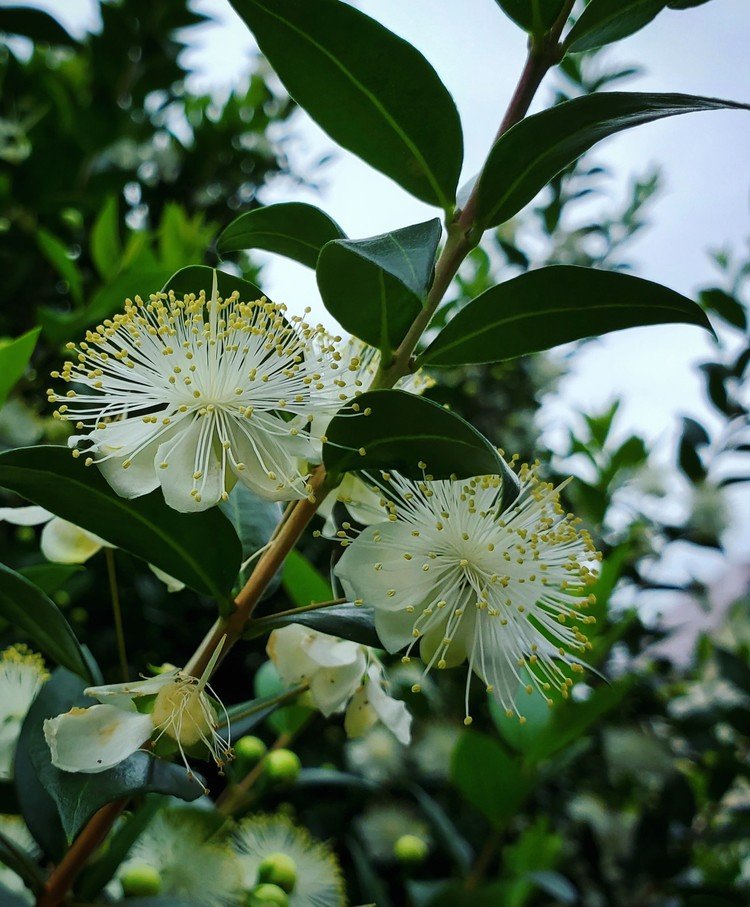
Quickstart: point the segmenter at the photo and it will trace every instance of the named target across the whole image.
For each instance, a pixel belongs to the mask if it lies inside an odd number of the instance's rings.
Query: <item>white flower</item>
[[[51,402],[58,402],[57,417],[69,420],[89,433],[70,438],[71,446],[86,445],[87,463],[96,463],[113,488],[124,497],[138,497],[161,486],[167,504],[180,512],[203,510],[224,499],[237,479],[268,500],[302,499],[312,493],[299,458],[311,459],[315,444],[306,426],[316,413],[333,415],[343,402],[338,389],[330,379],[334,340],[312,341],[327,336],[321,327],[311,328],[298,317],[287,317],[285,308],[265,300],[240,301],[236,292],[224,301],[218,296],[215,274],[212,297],[155,293],[148,302],[127,300],[124,311],[87,334],[80,346],[67,345],[78,357],[53,375],[72,385],[85,385],[86,391],[49,392]]]
[[[596,577],[588,565],[599,558],[589,536],[559,504],[559,491],[537,479],[536,469],[523,466],[520,471],[521,488],[518,500],[500,514],[501,480],[497,475],[462,481],[411,481],[395,474],[384,474],[383,485],[392,501],[389,521],[367,528],[347,547],[335,570],[347,594],[375,607],[377,631],[387,650],[394,653],[408,645],[405,661],[417,643],[427,672],[434,666],[445,668],[466,660],[509,714],[519,714],[515,699],[520,684],[530,693],[537,689],[552,703],[549,693],[555,687],[567,697],[572,681],[558,664],[563,661],[573,671],[583,670],[578,656],[587,649],[587,640],[577,625],[592,620],[581,613],[592,600],[585,588]],[[466,686],[466,711],[468,716],[469,673]]]
[[[84,708],[77,707],[44,722],[44,735],[50,749],[53,766],[68,772],[95,773],[107,770],[122,762],[150,740],[155,743],[164,737],[175,744],[188,771],[192,775],[184,750],[202,743],[220,768],[231,758],[231,744],[220,735],[216,705],[206,691],[213,692],[207,682],[219,650],[200,679],[176,669],[139,681],[87,688],[84,693],[98,700],[100,704]],[[139,711],[135,701],[142,700],[144,706],[149,704],[147,697],[152,697],[150,711]]]
[[[267,652],[282,679],[287,685],[307,683],[315,706],[327,717],[334,713],[346,710],[345,729],[350,737],[359,737],[378,721],[387,726],[400,742],[407,744],[410,739],[411,718],[403,702],[390,697],[384,689],[385,679],[383,667],[372,650],[365,646],[308,628],[300,624],[292,624],[286,627],[275,630],[269,636]]]
[[[251,890],[257,884],[259,869],[266,858],[282,854],[293,861],[296,876],[293,886],[288,894],[288,907],[344,907],[346,899],[343,877],[333,852],[324,844],[313,839],[307,831],[295,825],[284,816],[259,816],[255,815],[242,820],[235,831],[233,843],[239,857],[244,889]]]
[[[173,808],[161,810],[151,821],[130,852],[127,859],[118,870],[118,877],[122,877],[135,867],[147,866],[157,870],[161,881],[160,896],[184,899],[197,907],[233,907],[242,902],[240,895],[241,871],[238,859],[228,846],[208,841],[213,829],[209,823],[204,822],[196,809]]]
[[[16,747],[22,724],[37,694],[49,676],[41,656],[32,652],[25,645],[16,645],[5,649],[0,655],[0,780],[9,780],[12,776]]]
[[[0,834],[5,838],[11,841],[17,848],[26,853],[31,860],[36,860],[40,855],[39,849],[22,818],[14,815],[0,814]],[[28,904],[35,904],[35,898],[20,877],[12,870],[0,863],[0,894],[3,887]]]

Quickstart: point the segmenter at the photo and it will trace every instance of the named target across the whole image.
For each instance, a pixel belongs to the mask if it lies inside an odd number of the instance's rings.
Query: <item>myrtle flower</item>
[[[51,753],[52,763],[59,769],[70,772],[95,773],[107,770],[122,762],[149,741],[155,744],[165,737],[175,745],[188,771],[192,775],[184,750],[202,744],[220,768],[231,758],[230,742],[224,739],[219,731],[217,704],[221,706],[208,683],[218,652],[200,679],[176,669],[168,670],[156,676],[137,681],[87,688],[85,694],[98,700],[100,704],[84,708],[77,707],[44,722],[44,734]],[[136,704],[148,705],[151,696],[152,708],[148,711],[139,711]]]
[[[122,879],[135,869],[146,867],[156,871],[160,896],[171,897],[177,900],[185,900],[196,907],[232,907],[241,903],[241,870],[238,859],[230,848],[222,843],[208,840],[214,828],[201,817],[196,809],[178,808],[162,809],[151,821],[130,852],[127,859],[118,870],[117,879]]]
[[[502,478],[494,475],[462,481],[412,481],[395,474],[384,474],[382,485],[390,500],[389,520],[364,529],[347,547],[335,570],[347,594],[375,608],[377,631],[387,651],[395,652],[408,646],[404,661],[418,643],[426,674],[432,667],[445,668],[470,660],[466,686],[466,722],[470,722],[468,705],[471,670],[479,675],[509,715],[520,714],[515,700],[520,684],[531,694],[536,689],[552,704],[550,692],[557,688],[566,697],[572,681],[560,664],[575,672],[583,670],[580,658],[589,644],[579,626],[594,620],[583,613],[593,599],[585,589],[596,577],[590,565],[599,558],[588,534],[579,528],[579,520],[562,510],[558,489],[538,479],[536,466],[520,468],[520,497],[501,513]]]
[[[289,685],[307,682],[315,706],[326,716],[345,710],[345,729],[350,737],[359,737],[377,722],[382,722],[404,745],[410,741],[411,718],[403,702],[389,696],[384,687],[386,683],[383,666],[372,650],[363,645],[314,630],[299,624],[293,624],[270,633],[267,652],[283,681]]]
[[[49,677],[42,657],[36,653],[32,652],[24,645],[15,645],[4,650],[0,655],[0,780],[9,780],[12,776],[16,747],[22,724],[37,694]]]
[[[294,825],[289,819],[281,815],[254,815],[246,818],[240,822],[234,834],[233,845],[239,858],[244,889],[250,892],[258,885],[274,878],[274,870],[277,866],[282,875],[274,881],[288,894],[288,907],[344,907],[346,899],[343,877],[335,856],[330,848],[315,839],[304,829]]]
[[[166,502],[177,511],[200,511],[224,500],[237,480],[268,500],[302,499],[312,493],[299,458],[310,459],[315,451],[308,424],[316,413],[333,415],[344,399],[330,378],[335,342],[319,327],[310,327],[298,316],[288,316],[285,307],[265,300],[240,301],[237,291],[225,300],[218,295],[215,273],[213,291],[209,300],[203,292],[177,298],[173,292],[152,294],[147,302],[126,300],[125,310],[87,334],[84,342],[67,346],[77,356],[52,375],[73,386],[65,394],[49,391],[50,402],[60,403],[55,415],[88,432],[69,439],[75,456],[85,451],[87,464],[95,463],[115,490],[126,498],[141,496],[161,486]]]
[[[40,850],[21,817],[16,815],[0,814],[0,836],[13,844],[33,861],[37,860],[40,855]],[[34,904],[36,899],[20,877],[11,869],[0,863],[0,895],[4,889],[15,895],[18,902]]]

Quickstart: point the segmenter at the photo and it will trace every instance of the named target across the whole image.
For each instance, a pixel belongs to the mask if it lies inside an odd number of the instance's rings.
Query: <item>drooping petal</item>
[[[325,668],[318,671],[312,678],[310,684],[310,692],[315,704],[326,717],[341,709],[355,692],[360,684],[366,665],[366,659],[363,651],[360,651],[357,659],[351,663],[335,668]]]
[[[273,416],[266,414],[257,414],[246,424],[234,419],[228,428],[233,460],[229,464],[238,480],[266,500],[281,501],[300,499],[307,495],[300,460],[310,453],[309,447],[298,436],[292,436],[288,424]]]
[[[298,684],[310,678],[319,669],[319,665],[309,656],[302,646],[310,631],[300,624],[292,624],[276,630],[270,634],[267,644],[266,650],[269,657],[275,666],[283,682],[287,685]]]
[[[114,767],[139,749],[152,735],[154,728],[151,717],[141,713],[127,712],[112,705],[95,705],[88,708],[75,708],[44,722],[44,735],[50,750],[53,765],[66,772],[97,773]]]
[[[179,672],[177,668],[152,677],[140,680],[114,684],[89,687],[84,691],[86,695],[95,698],[100,702],[129,711],[136,711],[133,700],[139,697],[157,695],[160,690],[174,681]]]
[[[225,490],[219,454],[214,448],[210,416],[195,416],[190,423],[184,422],[174,436],[159,447],[156,455],[157,475],[167,505],[180,512],[196,512],[205,510],[217,504]]]
[[[370,703],[378,718],[394,735],[404,746],[410,742],[412,717],[403,702],[388,695],[381,684],[380,672],[374,665],[369,672],[369,680],[365,688]]]
[[[375,626],[377,634],[386,650],[392,654],[402,649],[414,640],[413,634],[415,614],[404,611],[395,611],[375,610]]]
[[[40,543],[41,550],[46,559],[56,563],[67,564],[82,564],[104,547],[113,547],[95,535],[61,518],[55,517],[49,521],[42,531]]]
[[[147,494],[158,487],[159,481],[155,466],[155,459],[158,448],[166,436],[153,426],[144,423],[139,418],[129,418],[119,422],[114,422],[101,429],[94,429],[88,438],[94,443],[97,454],[97,466],[111,487],[122,497],[133,498]]]
[[[173,577],[164,571],[149,563],[149,568],[156,577],[166,585],[168,592],[172,593],[182,591],[185,587],[185,583]]]
[[[46,522],[53,517],[52,513],[41,507],[34,505],[29,506],[11,507],[0,507],[0,522],[5,522],[19,526],[35,526]]]

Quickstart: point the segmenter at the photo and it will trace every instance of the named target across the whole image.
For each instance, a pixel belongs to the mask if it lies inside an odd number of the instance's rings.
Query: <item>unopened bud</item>
[[[291,785],[297,778],[301,769],[301,763],[297,755],[290,750],[284,749],[278,749],[268,753],[265,762],[265,773],[269,780],[276,782]]]
[[[394,855],[399,862],[409,864],[417,864],[423,862],[428,854],[428,846],[424,839],[412,834],[407,834],[400,837],[394,844]]]
[[[258,882],[276,885],[288,893],[292,892],[297,880],[297,868],[294,860],[286,854],[278,852],[269,855],[262,861],[258,869]]]
[[[162,881],[161,876],[157,869],[145,864],[134,866],[126,870],[120,879],[125,897],[146,897],[160,894],[162,888]]]
[[[237,759],[246,766],[252,767],[260,761],[266,754],[267,748],[265,744],[260,738],[251,735],[247,735],[240,738],[234,745],[234,752]]]

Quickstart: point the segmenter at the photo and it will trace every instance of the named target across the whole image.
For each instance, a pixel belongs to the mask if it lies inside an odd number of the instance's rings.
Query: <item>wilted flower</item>
[[[107,770],[123,761],[151,739],[155,743],[164,737],[175,744],[190,773],[184,749],[203,744],[220,769],[231,756],[230,743],[219,734],[216,700],[207,694],[212,691],[208,683],[213,665],[212,661],[200,679],[176,669],[139,681],[87,688],[84,693],[97,699],[101,704],[83,708],[78,707],[44,722],[44,734],[51,751],[52,763],[59,769],[70,772],[95,773]],[[150,710],[142,712],[137,710],[136,701],[149,702],[148,697],[152,697]]]
[[[40,854],[40,850],[21,817],[16,815],[0,814],[0,835],[4,840],[8,840],[32,860],[36,860]],[[34,904],[35,898],[20,877],[10,868],[0,863],[0,894],[3,888],[13,893],[20,902]]]
[[[566,695],[573,681],[560,669],[559,660],[575,671],[583,670],[578,656],[586,652],[587,640],[577,625],[594,620],[581,612],[593,601],[585,589],[595,576],[588,564],[598,558],[590,538],[559,503],[559,491],[538,479],[535,468],[521,467],[519,497],[509,508],[499,513],[503,481],[495,475],[463,481],[410,481],[396,474],[384,474],[382,485],[390,500],[390,520],[367,528],[347,547],[335,570],[347,594],[375,607],[377,631],[386,648],[393,653],[407,646],[406,660],[417,643],[426,666],[424,671],[461,664],[468,656],[470,670],[475,670],[508,713],[519,714],[515,694],[522,683],[530,694],[536,688],[552,703],[549,693],[555,687]],[[468,717],[469,675],[466,687],[467,723]]]
[[[177,298],[172,291],[126,302],[125,311],[91,331],[80,345],[67,344],[78,356],[53,375],[72,385],[84,385],[89,391],[68,390],[63,396],[50,390],[50,401],[60,403],[56,414],[88,432],[69,439],[72,446],[85,445],[87,463],[96,463],[113,488],[124,497],[138,497],[161,486],[167,504],[182,512],[203,510],[226,498],[237,479],[266,499],[287,500],[307,497],[312,490],[300,468],[300,458],[312,459],[315,446],[307,425],[317,413],[333,415],[344,399],[330,377],[334,343],[321,327],[311,328],[299,316],[288,317],[285,308],[265,300],[241,301],[236,292],[224,301],[218,294],[215,274],[211,300],[203,293]],[[319,337],[327,338],[315,346],[312,341]]]
[[[0,655],[0,780],[9,780],[12,776],[16,747],[22,724],[37,694],[49,676],[41,656],[32,652],[24,645],[16,645],[5,649]]]
[[[196,907],[233,907],[241,902],[241,868],[237,858],[227,845],[208,840],[216,827],[205,820],[196,809],[175,808],[161,810],[151,821],[130,852],[127,859],[118,870],[118,879],[140,867],[148,867],[157,872],[160,883],[159,895],[186,900]]]
[[[378,721],[389,728],[400,742],[409,743],[411,719],[403,702],[391,698],[383,688],[386,682],[382,664],[368,647],[305,627],[297,623],[271,632],[266,651],[286,684],[308,683],[315,706],[326,716],[345,710],[345,728],[350,737],[358,737]]]
[[[312,838],[308,831],[295,825],[282,815],[271,816],[255,815],[242,820],[235,831],[233,843],[239,858],[244,889],[250,891],[267,880],[265,873],[274,860],[280,863],[279,857],[283,857],[286,878],[284,888],[287,893],[289,907],[343,907],[346,903],[344,882],[336,857],[326,845]]]

